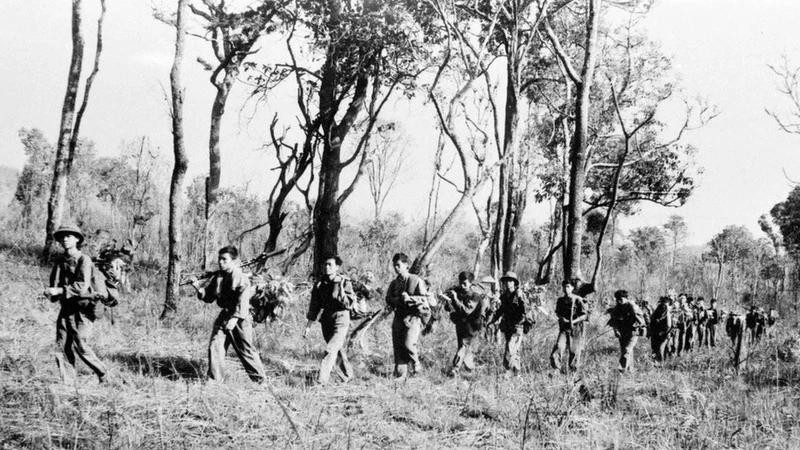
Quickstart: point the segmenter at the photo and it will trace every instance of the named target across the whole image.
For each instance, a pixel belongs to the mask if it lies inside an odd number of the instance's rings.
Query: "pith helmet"
[[[517,284],[519,284],[519,280],[516,273],[512,271],[506,271],[502,277],[500,279],[501,283],[507,280],[511,280],[513,281]]]
[[[66,234],[71,234],[77,237],[79,246],[84,240],[84,236],[80,229],[75,225],[66,224],[59,227],[53,234],[53,236],[56,241],[60,241],[60,237]]]

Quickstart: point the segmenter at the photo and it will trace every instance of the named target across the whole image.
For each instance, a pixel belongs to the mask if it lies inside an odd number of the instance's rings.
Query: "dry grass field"
[[[102,386],[84,369],[76,386],[60,384],[53,358],[57,307],[38,295],[48,272],[15,250],[0,252],[0,434],[0,447],[9,448],[471,448],[800,448],[800,372],[795,365],[779,362],[772,357],[786,330],[758,345],[738,375],[730,367],[727,341],[715,349],[696,351],[657,368],[649,359],[645,340],[637,345],[636,372],[619,377],[616,371],[617,345],[602,316],[594,316],[584,365],[580,374],[568,376],[551,372],[546,360],[556,332],[545,316],[526,339],[523,351],[524,374],[509,378],[500,370],[502,345],[482,342],[478,354],[479,370],[453,379],[445,374],[456,345],[452,325],[443,320],[423,341],[424,376],[398,382],[390,377],[392,363],[388,322],[380,323],[368,338],[370,349],[353,355],[357,376],[351,383],[319,387],[311,382],[323,348],[318,328],[307,341],[301,338],[304,301],[279,324],[256,327],[258,343],[271,379],[266,387],[251,384],[232,357],[228,360],[229,378],[218,384],[205,381],[207,338],[217,309],[187,297],[181,305],[177,319],[168,325],[158,322],[161,298],[155,274],[138,273],[138,289],[114,310],[115,325],[106,317],[95,323],[94,348],[122,382]]]

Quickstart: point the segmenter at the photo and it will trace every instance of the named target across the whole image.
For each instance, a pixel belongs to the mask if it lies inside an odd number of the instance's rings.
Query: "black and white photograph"
[[[800,2],[795,0],[1,0],[0,84],[0,449],[800,449]]]

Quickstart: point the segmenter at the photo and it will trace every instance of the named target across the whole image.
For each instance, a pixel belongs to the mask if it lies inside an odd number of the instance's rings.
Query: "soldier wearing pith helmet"
[[[56,342],[61,351],[55,358],[62,379],[66,384],[75,380],[75,363],[77,355],[95,374],[101,383],[105,381],[107,372],[106,367],[90,347],[88,341],[91,336],[93,322],[96,318],[95,309],[96,305],[91,290],[92,262],[90,257],[82,253],[80,249],[84,241],[84,235],[76,225],[67,224],[61,226],[54,232],[53,237],[62,247],[63,253],[58,256],[50,275],[49,287],[43,293],[50,298],[51,302],[59,302],[61,309],[58,316]]]

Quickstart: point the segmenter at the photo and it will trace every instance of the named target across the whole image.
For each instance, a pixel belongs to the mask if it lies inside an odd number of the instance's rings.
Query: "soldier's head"
[[[519,279],[515,272],[511,271],[506,271],[504,275],[500,279],[503,289],[508,292],[516,292],[519,285]]]
[[[396,253],[392,259],[393,267],[396,274],[405,277],[409,274],[409,257],[404,253]]]
[[[473,273],[468,271],[463,271],[459,273],[458,278],[459,285],[464,289],[469,289],[473,282],[475,277]]]
[[[74,225],[61,225],[53,234],[53,238],[65,251],[69,252],[69,251],[81,248],[84,241],[84,235],[78,227]]]
[[[626,290],[618,290],[614,292],[614,297],[615,299],[617,304],[619,304],[627,302],[628,298],[628,291]]]
[[[694,305],[695,301],[695,298],[692,296],[688,296],[686,299],[686,303],[689,305]]]
[[[700,306],[704,306],[705,304],[704,297],[700,296],[697,299],[697,305]]]
[[[682,293],[678,295],[678,300],[681,304],[685,304],[687,301],[687,295],[684,293]]]
[[[577,278],[574,278],[570,279],[565,279],[562,283],[562,288],[565,295],[571,295],[574,290],[578,287],[579,280]]]
[[[238,249],[234,246],[226,246],[221,248],[218,252],[218,262],[220,269],[225,272],[231,272],[235,266],[236,261],[238,260],[239,254]]]
[[[660,297],[658,302],[661,303],[669,304],[671,301],[670,297],[668,296],[664,296]]]
[[[668,298],[670,302],[674,302],[677,298],[677,294],[675,289],[670,288],[667,291],[666,297]]]
[[[717,303],[717,299],[713,298],[710,301],[710,303],[711,307],[715,307]]]
[[[337,255],[331,255],[326,258],[324,264],[324,273],[329,279],[333,279],[337,275],[342,264],[342,259]]]

